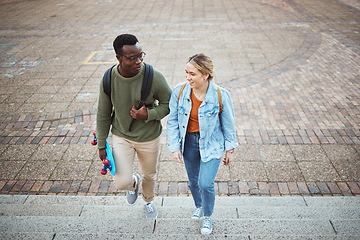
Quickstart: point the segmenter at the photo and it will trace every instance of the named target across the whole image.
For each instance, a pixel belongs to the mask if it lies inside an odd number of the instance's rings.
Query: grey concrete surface
[[[155,201],[160,215],[156,220],[144,218],[144,210],[142,204],[138,202],[135,206],[128,206],[120,204],[125,202],[125,197],[77,196],[25,196],[6,196],[0,196],[1,207],[0,214],[0,238],[22,239],[24,237],[37,237],[41,235],[40,239],[113,239],[117,237],[121,239],[188,239],[192,238],[208,239],[200,234],[201,221],[190,219],[194,206],[191,197],[157,197]],[[213,234],[209,239],[246,239],[302,239],[355,239],[360,236],[360,198],[356,197],[260,197],[217,197],[213,219]]]

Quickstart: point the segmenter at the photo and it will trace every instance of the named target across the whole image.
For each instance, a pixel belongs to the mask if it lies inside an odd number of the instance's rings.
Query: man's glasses
[[[121,55],[133,62],[136,62],[138,58],[140,61],[144,61],[143,60],[146,55],[145,51],[144,53],[143,51],[140,55],[128,57],[129,56]]]

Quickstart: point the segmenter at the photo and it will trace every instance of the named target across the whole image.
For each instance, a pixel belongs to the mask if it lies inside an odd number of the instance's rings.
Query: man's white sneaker
[[[127,191],[126,196],[126,200],[129,205],[134,205],[136,202],[138,198],[138,193],[140,178],[139,174],[136,173],[136,171],[133,175],[135,179],[136,183],[135,184],[136,186],[134,191]]]
[[[145,217],[148,218],[156,219],[158,215],[158,213],[156,208],[153,202],[148,202],[150,203],[145,203],[144,207],[145,209]]]

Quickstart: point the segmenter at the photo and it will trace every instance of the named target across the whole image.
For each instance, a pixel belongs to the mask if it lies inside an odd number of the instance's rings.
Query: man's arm
[[[154,96],[159,102],[158,106],[157,106],[153,108],[147,108],[148,118],[147,116],[147,121],[158,120],[160,120],[169,114],[170,110],[169,109],[169,103],[172,91],[165,78],[160,72],[154,72],[154,77],[153,86],[155,90],[154,92]],[[156,76],[156,81],[155,79]]]
[[[112,105],[110,97],[104,92],[102,81],[100,83],[100,87],[98,105],[96,121],[96,135],[98,142],[97,147],[98,145],[98,149],[105,149],[105,143],[109,133],[110,127],[112,120]]]

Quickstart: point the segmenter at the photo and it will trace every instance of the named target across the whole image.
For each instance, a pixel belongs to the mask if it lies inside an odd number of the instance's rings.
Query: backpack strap
[[[141,92],[141,100],[143,105],[145,101],[146,100],[150,93],[151,88],[153,79],[153,68],[151,65],[147,64],[144,61],[145,69],[142,85]]]
[[[142,84],[141,93],[141,101],[144,102],[149,95],[152,84],[153,76],[153,68],[151,65],[144,63],[145,67],[145,71],[143,80]],[[111,97],[111,75],[112,69],[117,65],[114,65],[108,69],[104,74],[103,79],[103,88],[105,93],[110,97]]]
[[[186,81],[182,86],[180,90],[178,98],[178,103],[180,99],[180,97],[186,84]]]
[[[218,87],[218,97],[220,106],[219,115],[222,111],[222,105],[221,94],[221,90],[219,86]],[[186,81],[182,86],[180,90],[178,98],[178,103],[180,99],[180,97],[186,84]]]
[[[221,92],[219,85],[218,87],[218,97],[220,106],[219,115],[222,111],[222,107]]]
[[[112,70],[116,65],[116,64],[114,65],[107,70],[104,74],[103,79],[103,87],[104,91],[110,98],[111,100],[111,74]]]
[[[141,108],[141,107],[145,105],[145,101],[147,98],[149,96],[153,80],[153,68],[151,65],[147,64],[144,62],[145,69],[142,83],[141,92],[141,99],[138,106],[136,108],[137,110]],[[132,120],[129,127],[129,132],[131,131],[133,123],[135,122],[135,119],[132,119]]]

